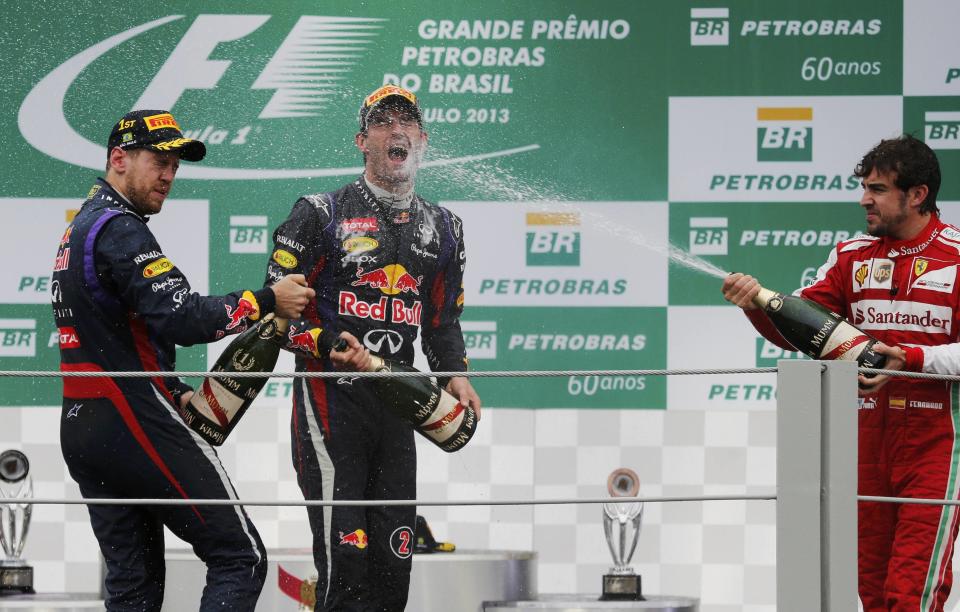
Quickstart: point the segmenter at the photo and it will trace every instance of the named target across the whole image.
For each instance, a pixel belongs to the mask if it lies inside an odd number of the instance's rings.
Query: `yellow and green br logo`
[[[812,129],[813,111],[812,107],[758,107],[757,112],[757,162],[812,162]]]
[[[580,266],[580,214],[575,212],[528,212],[526,216],[527,231],[526,236],[526,266]]]

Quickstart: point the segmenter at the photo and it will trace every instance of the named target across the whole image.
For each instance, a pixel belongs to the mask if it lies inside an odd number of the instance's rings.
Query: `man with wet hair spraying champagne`
[[[865,189],[860,204],[866,214],[867,234],[837,244],[812,285],[794,292],[846,318],[882,342],[872,348],[887,358],[886,368],[945,373],[960,373],[958,335],[960,230],[940,221],[936,198],[942,177],[935,153],[923,142],[907,134],[881,142],[864,156],[855,171]],[[859,495],[958,499],[958,484],[955,475],[960,467],[960,407],[951,382],[860,375],[859,414]],[[859,507],[859,591],[864,610],[942,610],[952,584],[952,558],[957,529],[957,507],[860,502]],[[736,272],[723,281],[724,298],[743,309],[753,325],[766,338],[784,348],[790,348],[753,300],[761,289],[756,279]]]
[[[337,191],[303,196],[274,234],[275,247],[268,268],[268,283],[301,272],[318,294],[299,321],[290,322],[289,348],[298,351],[297,370],[370,370],[372,354],[411,366],[418,330],[423,350],[432,370],[461,372],[468,368],[459,318],[463,308],[462,280],[466,258],[461,220],[446,209],[430,204],[414,192],[414,181],[428,140],[415,94],[389,84],[374,91],[362,101],[355,143],[364,157],[364,174]],[[415,499],[416,459],[413,428],[390,412],[369,382],[345,376],[339,379],[309,379],[295,384],[291,450],[299,484],[306,499]],[[403,611],[407,598],[416,513],[414,507],[327,507],[308,507],[317,572],[316,611]],[[479,417],[480,400],[466,376],[439,382],[465,407],[469,406]],[[346,350],[328,353],[331,332],[336,330],[347,343]]]

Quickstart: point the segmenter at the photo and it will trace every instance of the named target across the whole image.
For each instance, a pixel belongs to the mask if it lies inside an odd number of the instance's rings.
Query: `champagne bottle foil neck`
[[[779,295],[775,292],[761,286],[759,293],[753,299],[754,304],[764,310],[768,309],[771,301]]]
[[[274,320],[276,323],[277,334],[286,334],[288,330],[289,326],[289,320],[284,318],[274,316]],[[272,314],[267,316],[273,316]]]
[[[367,370],[372,372],[376,372],[380,371],[389,370],[389,367],[383,358],[371,355],[371,360]]]

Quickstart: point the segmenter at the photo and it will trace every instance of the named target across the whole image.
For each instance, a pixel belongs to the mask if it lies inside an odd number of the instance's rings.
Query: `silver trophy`
[[[33,593],[33,569],[20,558],[23,550],[33,508],[32,504],[16,503],[7,500],[19,500],[32,498],[32,480],[29,476],[29,462],[24,454],[17,450],[7,450],[0,454],[0,545],[3,551],[3,557],[0,561],[0,596],[14,592]]]
[[[643,509],[643,502],[609,503],[603,505],[603,523],[605,535],[614,563],[609,573],[603,576],[602,600],[642,600],[641,578],[630,565],[631,560],[636,549],[640,534]],[[639,478],[635,472],[627,468],[618,468],[609,475],[607,483],[609,495],[613,497],[636,497],[639,492]]]

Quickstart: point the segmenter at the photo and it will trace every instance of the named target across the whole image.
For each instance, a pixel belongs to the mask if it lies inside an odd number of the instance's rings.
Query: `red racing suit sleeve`
[[[846,305],[843,281],[843,272],[838,264],[842,245],[837,245],[831,252],[826,262],[818,269],[812,284],[806,287],[795,290],[793,295],[810,300],[842,316],[846,316]],[[779,347],[791,351],[797,350],[781,335],[767,315],[760,309],[744,311],[748,319],[757,331],[765,338]]]
[[[123,214],[111,219],[98,236],[94,259],[99,277],[114,289],[126,308],[144,321],[150,333],[168,339],[181,346],[212,342],[224,336],[241,332],[262,315],[272,311],[276,303],[272,290],[238,291],[222,296],[203,296],[193,291],[184,274],[163,253],[155,238],[142,221],[129,214]]]

